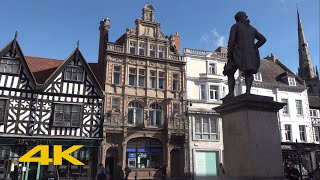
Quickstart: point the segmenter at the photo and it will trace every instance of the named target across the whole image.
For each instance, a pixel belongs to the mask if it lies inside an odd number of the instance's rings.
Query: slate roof
[[[311,108],[320,109],[320,97],[318,96],[308,96],[309,104],[309,105]]]
[[[262,59],[260,62],[260,67],[259,72],[261,73],[262,77],[262,82],[254,81],[254,84],[258,86],[263,86],[276,87],[282,89],[288,89],[296,91],[302,91],[306,89],[306,87],[303,80],[302,80],[277,59],[271,60],[273,59]],[[291,86],[285,81],[286,77],[292,77],[296,79],[296,86]]]

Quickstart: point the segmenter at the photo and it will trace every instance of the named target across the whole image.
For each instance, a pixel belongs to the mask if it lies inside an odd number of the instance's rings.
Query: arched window
[[[153,103],[150,105],[149,114],[149,118],[148,125],[151,126],[162,126],[163,124],[163,109],[161,105],[157,103]]]
[[[157,169],[161,167],[162,159],[162,145],[160,141],[156,139],[148,138],[135,138],[133,139],[132,139],[127,142],[126,155],[126,162],[130,169],[131,168],[153,168]]]
[[[142,105],[139,102],[133,101],[129,103],[128,108],[128,123],[131,124],[139,125],[143,125],[144,120],[143,119],[143,109]]]

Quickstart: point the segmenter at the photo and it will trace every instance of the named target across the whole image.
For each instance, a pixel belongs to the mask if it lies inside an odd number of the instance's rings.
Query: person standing
[[[219,180],[224,180],[225,176],[225,170],[222,163],[219,164],[219,169],[218,174]]]
[[[128,177],[131,172],[131,169],[127,166],[129,165],[126,165],[125,170],[125,180],[128,180]]]
[[[165,163],[164,162],[161,168],[162,172],[162,180],[166,180],[166,176],[167,172],[166,174],[166,168],[167,168]]]
[[[100,163],[97,170],[96,180],[107,180],[107,174],[106,170],[103,165],[104,164]]]
[[[293,163],[290,161],[288,163],[288,168],[286,172],[287,176],[288,179],[291,180],[299,180],[300,177],[302,177],[299,171],[295,168]]]
[[[113,171],[112,180],[123,180],[124,176],[124,174],[121,167],[121,162],[119,162],[119,164],[118,162],[116,166],[115,164]]]
[[[18,165],[15,165],[14,168],[14,170],[12,174],[12,180],[18,180],[19,178],[19,172]]]

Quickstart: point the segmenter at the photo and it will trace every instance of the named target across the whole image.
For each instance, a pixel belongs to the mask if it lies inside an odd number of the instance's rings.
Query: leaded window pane
[[[209,120],[207,119],[203,119],[203,132],[205,133],[209,133]]]
[[[58,126],[80,126],[80,119],[81,114],[80,112],[81,108],[80,105],[64,104],[56,104],[55,106],[54,121],[53,125]]]
[[[71,66],[67,67],[65,71],[64,72],[64,78],[65,80],[74,81],[83,81],[83,77],[84,71],[82,67],[74,66],[76,67],[69,67]]]
[[[0,99],[0,123],[4,123],[5,116],[6,106],[6,100],[4,100]]]
[[[212,119],[210,121],[211,129],[211,133],[217,133],[216,120]]]
[[[19,73],[20,65],[20,61],[16,59],[1,59],[0,62],[0,72],[7,73],[12,73],[16,74]]]

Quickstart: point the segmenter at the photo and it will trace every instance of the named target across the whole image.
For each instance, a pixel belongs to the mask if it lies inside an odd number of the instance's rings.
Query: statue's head
[[[237,22],[240,21],[246,21],[248,17],[245,12],[241,11],[240,11],[237,13],[236,14],[234,17]]]

